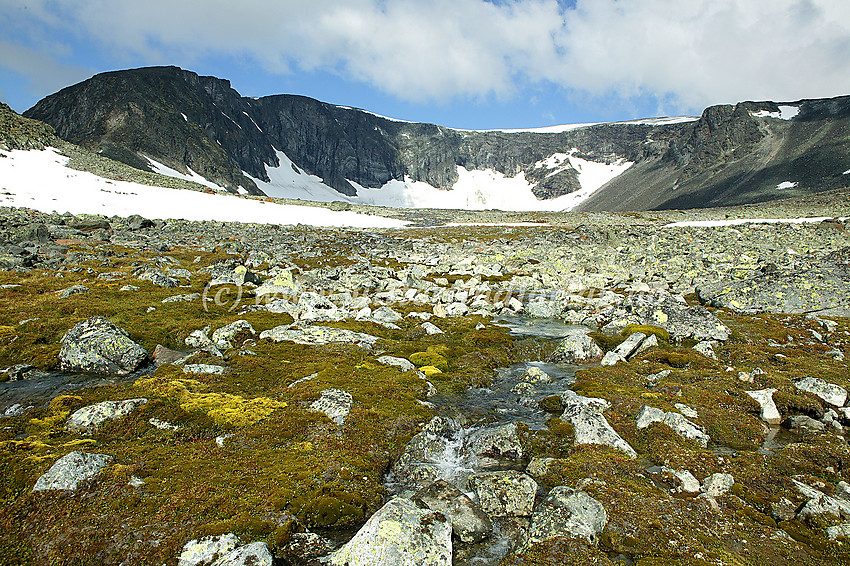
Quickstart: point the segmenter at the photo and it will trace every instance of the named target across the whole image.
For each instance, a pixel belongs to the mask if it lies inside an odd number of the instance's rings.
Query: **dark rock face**
[[[458,166],[471,170],[492,169],[510,177],[523,173],[539,199],[551,199],[580,189],[578,171],[566,162],[555,168],[541,167],[539,162],[558,152],[606,164],[622,159],[635,164],[581,205],[581,210],[623,210],[700,207],[749,203],[812,193],[845,186],[849,178],[841,174],[850,168],[850,97],[794,102],[800,113],[792,121],[773,117],[781,110],[773,101],[708,107],[698,121],[678,123],[624,123],[600,124],[559,133],[458,131],[436,125],[393,121],[361,110],[327,104],[303,96],[277,95],[254,99],[240,96],[226,80],[202,76],[174,67],[153,67],[100,74],[45,98],[24,114],[53,126],[60,137],[147,171],[151,169],[144,155],[185,173],[191,170],[235,193],[240,186],[252,194],[262,194],[249,176],[267,181],[266,166],[279,167],[278,151],[284,152],[299,169],[317,176],[343,195],[356,195],[354,184],[377,189],[390,180],[409,178],[448,190],[458,178]],[[798,183],[792,189],[776,189],[785,181]]]

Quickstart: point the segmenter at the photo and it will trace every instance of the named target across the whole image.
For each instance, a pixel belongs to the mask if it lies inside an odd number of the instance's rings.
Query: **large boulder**
[[[125,375],[138,369],[147,356],[145,349],[130,339],[126,331],[100,316],[95,316],[77,324],[65,333],[62,339],[59,357],[61,370],[70,371],[86,372],[102,374]]]
[[[472,453],[479,458],[479,464],[487,464],[486,458],[498,461],[508,461],[521,462],[525,456],[521,441],[519,431],[515,422],[495,427],[479,429],[471,434],[468,441]]]
[[[562,395],[561,400],[564,409],[561,419],[572,424],[575,432],[574,444],[597,444],[610,446],[626,453],[632,457],[636,457],[636,452],[610,425],[602,414],[610,405],[606,400],[599,398],[590,398],[577,395],[575,392],[568,390]]]
[[[106,401],[81,408],[71,414],[66,423],[66,429],[70,431],[85,434],[90,434],[96,431],[99,425],[108,420],[122,417],[128,414],[138,407],[148,402],[146,398],[136,398],[119,401]]]
[[[608,521],[606,510],[600,502],[583,492],[564,486],[559,486],[552,489],[546,498],[534,511],[529,536],[529,543],[536,543],[559,537],[574,538],[583,538],[592,543],[596,543],[598,536],[604,529]]]
[[[108,455],[85,453],[78,451],[73,451],[57,460],[46,473],[40,476],[33,488],[33,492],[52,490],[66,490],[73,491],[77,489],[80,482],[93,478],[112,461],[112,457]]]
[[[586,334],[572,334],[564,338],[550,357],[550,361],[556,363],[581,364],[597,361],[603,357],[603,350],[595,343],[591,337]]]
[[[461,542],[467,543],[480,541],[487,537],[492,529],[492,525],[487,515],[465,494],[453,485],[443,480],[438,480],[414,495],[414,500],[423,504],[431,510],[442,513],[451,520],[453,532]]]
[[[779,425],[781,421],[781,415],[771,396],[777,391],[774,387],[755,391],[746,391],[747,395],[753,399],[759,404],[761,417],[768,425]]]
[[[846,402],[848,394],[846,389],[837,385],[829,383],[822,379],[810,377],[805,377],[795,381],[794,384],[797,389],[811,393],[819,397],[824,401],[836,407],[843,407]]]
[[[452,524],[442,513],[421,509],[409,500],[397,497],[392,499],[370,518],[349,542],[328,557],[328,563],[338,566],[452,566]]]
[[[536,482],[529,476],[516,470],[501,470],[472,475],[469,479],[470,486],[477,493],[481,509],[492,517],[519,516],[530,516],[533,511],[535,498],[538,486]]]
[[[266,542],[255,542],[237,548],[215,561],[211,566],[274,566],[274,558]]]
[[[654,294],[639,294],[631,295],[624,300],[622,307],[628,314],[625,322],[657,326],[667,330],[673,340],[692,339],[699,341],[706,340],[726,341],[731,333],[730,329],[715,316],[702,306],[689,306],[681,296],[675,296],[664,292]]]

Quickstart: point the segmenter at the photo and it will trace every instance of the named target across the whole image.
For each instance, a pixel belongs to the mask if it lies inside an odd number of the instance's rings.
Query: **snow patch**
[[[242,113],[251,121],[260,132],[264,132],[263,131],[254,120],[247,112],[243,111]]]
[[[843,175],[847,175],[850,174],[850,169],[846,170],[848,171],[843,172]]]
[[[778,106],[779,111],[773,112],[766,110],[762,110],[755,112],[750,112],[750,115],[754,117],[782,119],[783,120],[790,120],[799,114],[799,106],[783,105]]]
[[[338,108],[360,112],[367,114],[386,120],[394,122],[405,123],[415,123],[407,120],[398,119],[385,116],[369,111],[358,108],[337,105],[336,107]]]
[[[148,218],[179,218],[196,221],[205,220],[232,222],[370,228],[401,228],[407,223],[397,220],[348,212],[337,212],[315,207],[277,204],[228,194],[209,194],[198,191],[154,187],[125,181],[115,181],[65,167],[68,158],[58,154],[54,148],[45,150],[0,152],[7,157],[0,159],[0,177],[2,184],[0,191],[0,206],[26,207],[46,212],[115,215],[126,217],[135,214]]]
[[[797,186],[799,182],[794,182],[786,181],[781,183],[776,186],[776,189],[780,190],[793,188]]]
[[[148,161],[155,172],[162,175],[180,179],[197,183],[221,192],[227,192],[225,188],[210,181],[198,174],[188,167],[189,175],[182,173],[163,164],[147,156],[144,156]]]
[[[188,120],[187,116],[183,113],[181,113],[181,115],[184,119],[184,121],[188,122]]]

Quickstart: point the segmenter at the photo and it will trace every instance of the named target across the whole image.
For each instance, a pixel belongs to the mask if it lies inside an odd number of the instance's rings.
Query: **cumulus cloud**
[[[425,3],[418,0],[285,0],[208,0],[202,4],[186,0],[148,0],[144,2],[116,2],[112,0],[31,0],[27,17],[46,29],[59,29],[99,43],[117,56],[157,63],[166,60],[187,63],[209,56],[224,55],[252,58],[269,72],[282,73],[322,69],[371,85],[404,100],[425,101],[495,96],[508,97],[531,83],[561,87],[582,95],[614,95],[625,99],[650,95],[691,108],[746,99],[790,99],[850,94],[850,4],[844,0],[578,0],[572,8],[553,0],[433,0]],[[0,64],[8,58],[0,51]],[[13,1],[0,0],[0,7]]]

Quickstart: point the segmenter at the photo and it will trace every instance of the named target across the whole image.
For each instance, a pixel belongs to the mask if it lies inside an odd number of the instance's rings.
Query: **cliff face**
[[[511,177],[523,172],[538,199],[554,198],[581,189],[577,170],[568,165],[551,168],[540,163],[555,154],[568,154],[595,162],[631,161],[636,165],[611,181],[582,206],[589,210],[703,206],[761,200],[833,188],[841,180],[831,170],[848,161],[839,173],[849,168],[846,123],[850,98],[796,103],[800,114],[791,121],[778,118],[781,109],[772,102],[709,107],[697,122],[656,121],[604,124],[555,133],[515,132],[466,132],[433,125],[390,120],[360,110],[330,105],[302,96],[278,95],[254,99],[241,97],[226,80],[202,76],[174,67],[155,67],[101,74],[47,97],[23,115],[51,124],[60,137],[139,168],[150,168],[146,156],[182,172],[193,171],[233,192],[240,187],[254,194],[262,193],[247,175],[268,182],[266,167],[280,166],[276,151],[283,151],[298,168],[317,176],[342,195],[356,195],[354,184],[376,189],[393,179],[411,179],[449,190],[458,178],[458,165],[470,170],[493,169]],[[809,171],[790,192],[771,191],[789,172]],[[839,145],[831,148],[826,136],[839,134]]]

